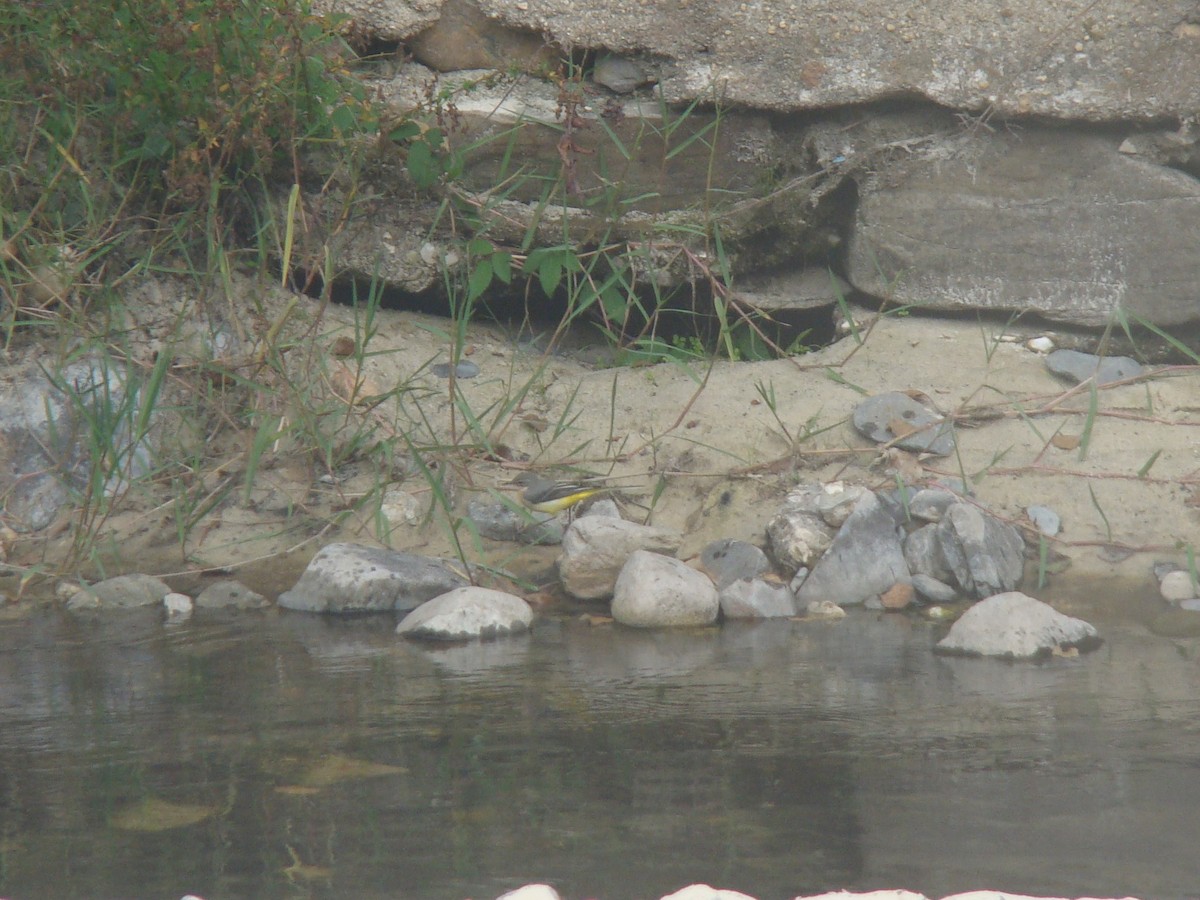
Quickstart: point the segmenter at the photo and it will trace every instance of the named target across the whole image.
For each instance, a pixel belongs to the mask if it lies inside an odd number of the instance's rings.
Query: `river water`
[[[524,882],[549,881],[567,898],[654,898],[695,880],[738,889],[767,900],[838,888],[904,887],[934,896],[980,887],[1039,894],[1174,898],[1200,895],[1200,644],[1152,635],[1116,601],[1098,621],[1106,642],[1092,654],[1025,665],[934,656],[939,627],[918,618],[859,610],[834,623],[778,621],[685,631],[643,632],[583,621],[568,608],[542,615],[530,636],[437,648],[396,639],[390,616],[343,620],[276,612],[205,616],[172,627],[147,610],[93,618],[46,612],[0,620],[0,896],[11,898],[310,898],[488,899]]]

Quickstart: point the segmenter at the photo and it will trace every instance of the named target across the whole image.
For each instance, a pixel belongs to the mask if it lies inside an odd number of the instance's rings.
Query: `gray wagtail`
[[[582,501],[606,491],[606,487],[601,484],[589,482],[554,481],[531,471],[526,471],[514,478],[512,483],[521,485],[525,488],[521,495],[523,504],[534,511],[550,514],[555,514],[571,508]]]

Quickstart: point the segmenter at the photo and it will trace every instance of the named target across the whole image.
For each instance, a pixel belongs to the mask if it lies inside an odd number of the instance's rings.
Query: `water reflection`
[[[50,615],[0,623],[0,895],[18,897],[322,897],[487,898],[528,880],[550,880],[566,897],[651,898],[698,879],[774,899],[827,889],[902,886],[935,895],[985,886],[1032,893],[1179,897],[1194,891],[1200,796],[1200,680],[1194,643],[1155,638],[1134,623],[1107,623],[1103,648],[1085,657],[1019,665],[932,656],[933,625],[860,611],[837,623],[776,622],[674,632],[639,632],[548,616],[525,638],[444,648],[399,642],[389,618],[334,620],[298,614],[252,614],[165,627],[153,613],[83,620]]]

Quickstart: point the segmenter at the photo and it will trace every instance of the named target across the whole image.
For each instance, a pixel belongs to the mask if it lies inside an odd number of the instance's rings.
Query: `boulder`
[[[954,623],[949,632],[936,646],[935,651],[948,654],[1003,657],[1017,659],[1029,659],[1072,648],[1088,651],[1101,643],[1097,630],[1087,622],[1058,613],[1049,605],[1019,592],[1007,592],[990,597],[975,604]]]
[[[879,172],[859,179],[859,202],[849,244],[848,277],[855,288],[899,304],[913,304],[932,310],[1032,311],[1059,322],[1091,326],[1109,325],[1118,309],[1164,328],[1198,320],[1194,286],[1200,278],[1200,262],[1190,237],[1200,230],[1200,182],[1189,175],[1119,153],[1117,137],[1029,124],[1018,132],[1008,130],[914,134],[910,155],[878,164]],[[923,121],[913,123],[914,133],[930,127]]]
[[[861,603],[884,592],[897,582],[911,580],[895,522],[873,492],[862,496],[826,551],[817,562],[797,592],[797,601],[803,609],[815,601],[830,600],[841,605]]]
[[[409,613],[397,626],[396,633],[408,637],[439,641],[459,641],[500,636],[528,630],[533,618],[532,608],[522,598],[500,591],[474,586],[465,586],[453,590],[425,602]]]
[[[206,586],[194,600],[195,608],[221,608],[254,609],[269,606],[270,600],[233,579],[223,579]]]
[[[986,513],[973,504],[959,501],[948,508],[942,520],[935,526],[940,554],[958,586],[967,596],[984,597],[1012,590],[1020,583],[1024,569],[1024,541],[1016,528]],[[937,577],[936,571],[929,571],[930,575]]]
[[[446,561],[402,552],[346,543],[335,543],[322,548],[313,558],[295,585],[278,597],[278,605],[287,609],[321,613],[406,612],[415,608],[425,601],[467,584],[467,580]]]
[[[787,585],[758,578],[740,578],[718,589],[721,614],[728,619],[740,619],[787,617],[795,616],[797,612],[795,595]]]
[[[720,607],[716,588],[708,577],[679,560],[638,549],[630,555],[621,570],[613,591],[612,617],[621,624],[637,627],[693,626],[710,624],[717,619]]]
[[[612,595],[618,576],[630,555],[638,550],[675,554],[684,539],[680,533],[671,529],[643,525],[603,516],[583,516],[571,524],[563,538],[561,555],[558,561],[558,570],[564,589],[577,599],[602,599]]]

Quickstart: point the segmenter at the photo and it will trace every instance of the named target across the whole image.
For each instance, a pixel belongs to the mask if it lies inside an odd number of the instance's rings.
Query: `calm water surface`
[[[1100,621],[1106,642],[1095,654],[1028,665],[935,657],[936,626],[901,616],[857,611],[839,623],[773,622],[681,632],[643,633],[551,613],[527,637],[440,649],[398,641],[390,617],[337,621],[300,614],[242,614],[165,627],[156,612],[91,619],[51,614],[0,621],[0,896],[8,898],[274,898],[490,898],[522,882],[549,881],[568,898],[653,898],[696,880],[736,888],[766,900],[837,888],[904,887],[937,896],[983,886],[1026,893],[1174,898],[1200,894],[1200,654],[1196,641],[1157,638],[1132,621]]]

